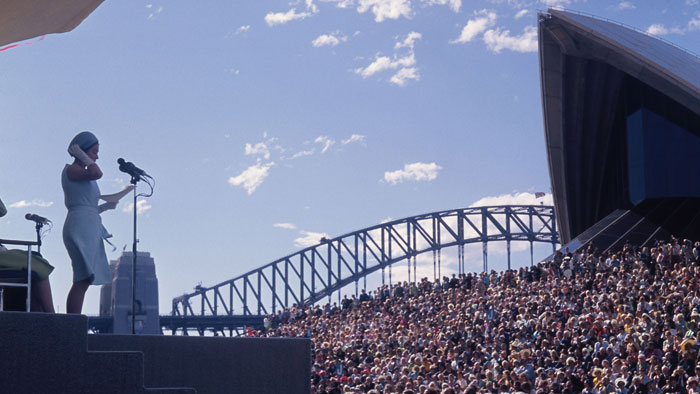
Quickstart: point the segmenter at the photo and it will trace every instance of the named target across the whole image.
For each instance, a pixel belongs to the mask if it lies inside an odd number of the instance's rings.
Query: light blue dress
[[[81,281],[93,277],[92,285],[99,285],[111,282],[111,275],[103,241],[110,236],[102,224],[98,206],[100,191],[95,181],[72,181],[67,177],[67,166],[62,170],[61,181],[64,194],[64,201],[68,211],[63,230],[63,240],[72,262],[74,282]]]

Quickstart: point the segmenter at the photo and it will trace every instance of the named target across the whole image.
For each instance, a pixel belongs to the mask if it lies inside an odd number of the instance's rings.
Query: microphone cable
[[[143,197],[147,198],[152,196],[154,192],[155,184],[155,179],[149,175],[148,174],[144,174],[140,176],[140,179],[149,186],[150,190],[148,193],[141,193],[137,194],[137,197]]]
[[[47,220],[45,224],[42,227],[42,229],[39,235],[39,240],[42,241],[45,237],[47,235],[50,233],[53,227],[53,223],[51,220]]]

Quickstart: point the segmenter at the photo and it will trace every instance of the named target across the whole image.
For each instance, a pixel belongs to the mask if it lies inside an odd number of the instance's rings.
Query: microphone
[[[27,213],[25,216],[26,221],[27,220],[36,222],[38,224],[46,224],[50,222],[50,220],[41,216],[34,214]]]
[[[135,178],[139,178],[142,176],[148,176],[145,171],[137,167],[131,162],[127,162],[122,158],[120,158],[116,161],[119,165],[119,170],[130,175]]]

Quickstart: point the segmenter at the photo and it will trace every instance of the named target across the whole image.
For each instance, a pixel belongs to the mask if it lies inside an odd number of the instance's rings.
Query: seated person
[[[31,311],[54,313],[53,301],[52,297],[50,284],[48,276],[54,269],[39,253],[33,252],[32,259],[32,290]],[[19,278],[26,277],[27,256],[27,252],[22,250],[8,250],[0,244],[0,281],[9,278]],[[12,304],[25,305],[19,302],[14,303],[10,288],[6,288],[4,292],[7,295],[6,310],[24,310],[24,307],[13,307]],[[0,199],[0,218],[8,212]]]

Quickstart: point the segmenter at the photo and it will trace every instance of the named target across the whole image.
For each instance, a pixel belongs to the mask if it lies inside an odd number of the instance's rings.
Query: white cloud
[[[312,232],[302,230],[300,233],[302,236],[294,240],[294,245],[297,247],[304,248],[312,246],[319,244],[322,238],[329,238],[328,234],[324,233]]]
[[[681,34],[679,35],[685,34],[686,31],[684,29],[677,27],[673,27],[669,28],[661,24],[652,24],[647,28],[646,32],[653,35]],[[688,29],[692,26],[694,20],[691,20],[688,24]]]
[[[331,139],[327,136],[319,136],[313,141],[322,145],[323,147],[321,151],[321,153],[325,153],[334,143],[335,145],[335,141]]]
[[[244,33],[249,31],[251,27],[250,25],[243,25],[236,29],[237,30],[233,33],[236,35]]]
[[[364,142],[366,136],[357,134],[353,134],[347,139],[340,142],[344,145],[355,142]]]
[[[619,3],[616,8],[619,10],[623,11],[624,10],[635,9],[636,7],[634,4],[628,1],[623,1]]]
[[[147,18],[148,19],[150,20],[153,19],[159,14],[163,12],[164,8],[163,6],[159,6],[157,9],[153,10],[153,4],[149,4],[145,6],[148,9],[153,11],[151,12],[150,12]]]
[[[353,5],[354,5],[354,0],[319,0],[320,2],[329,3],[336,3],[337,8],[347,8]]]
[[[280,24],[284,24],[294,20],[304,19],[313,16],[319,12],[318,8],[313,2],[313,0],[305,0],[306,11],[297,13],[295,7],[286,12],[276,12],[278,13],[271,12],[265,15],[264,19],[268,26],[272,26]]]
[[[700,14],[699,12],[696,16],[689,21],[687,26],[687,30],[692,32],[693,31],[700,30]]]
[[[338,45],[342,42],[346,42],[348,40],[348,36],[340,35],[339,31],[334,33],[321,35],[312,41],[312,45],[315,47],[329,46],[334,47]]]
[[[685,4],[688,6],[691,6],[700,4],[700,1],[696,0],[685,0]]]
[[[538,47],[537,36],[537,29],[533,26],[527,26],[521,35],[517,36],[511,36],[510,31],[498,29],[485,31],[483,39],[486,44],[488,49],[496,53],[500,53],[504,49],[520,52],[537,52]]]
[[[397,19],[402,16],[406,18],[410,19],[411,15],[411,4],[410,0],[359,0],[357,11],[363,13],[371,9],[372,12],[375,16],[375,22],[381,22],[387,19]]]
[[[387,56],[377,56],[373,62],[364,68],[359,68],[355,70],[355,73],[360,74],[364,79],[378,73],[390,69],[395,69],[401,67],[410,67],[416,64],[415,54],[411,53],[403,57],[394,56],[393,59]]]
[[[230,70],[229,68],[229,73],[233,74],[234,75],[239,75],[240,71],[239,69],[231,68]]]
[[[540,205],[541,202],[545,205],[553,205],[552,193],[546,193],[544,197],[538,198],[535,193],[523,192],[520,193],[516,192],[511,194],[505,194],[497,196],[490,196],[484,197],[469,205],[470,207],[487,206],[514,205]]]
[[[258,163],[249,167],[240,174],[234,177],[229,177],[228,182],[233,186],[239,186],[245,188],[249,196],[260,186],[268,175],[270,168],[274,166],[274,162],[269,162],[267,163]]]
[[[684,28],[678,27],[667,27],[662,24],[652,24],[647,28],[646,32],[653,35],[658,35],[677,34],[682,35],[686,33],[695,31],[700,30],[700,12],[688,22]]]
[[[404,40],[400,42],[396,42],[394,49],[397,50],[403,48],[408,48],[412,50],[414,49],[414,45],[416,40],[421,39],[422,37],[421,33],[420,33],[413,31],[408,34]]]
[[[253,145],[249,143],[246,143],[245,148],[245,155],[262,155],[266,159],[270,159],[270,152],[268,147],[265,142],[260,142]]]
[[[139,200],[136,205],[137,209],[137,214],[140,214],[152,208],[152,206],[148,204],[146,200]],[[132,213],[134,205],[133,202],[125,206],[122,211],[128,213]]]
[[[664,35],[669,33],[669,31],[664,25],[660,24],[652,24],[647,28],[646,32],[650,34],[657,35]]]
[[[496,24],[497,15],[495,12],[484,9],[475,13],[476,18],[468,20],[467,24],[463,28],[459,37],[450,43],[464,43],[469,42],[477,36]]]
[[[568,5],[572,2],[569,0],[541,0],[541,4],[542,3],[547,7],[562,7],[566,5]]]
[[[314,149],[310,149],[312,150],[306,150],[298,152],[293,155],[292,155],[291,159],[295,159],[300,157],[313,155],[314,151]]]
[[[393,184],[401,183],[405,181],[431,181],[437,178],[438,172],[443,168],[435,163],[436,162],[428,163],[417,162],[415,163],[407,164],[401,169],[384,173],[383,181]]]
[[[506,5],[514,9],[521,9],[526,7],[533,6],[535,2],[528,0],[488,0],[489,3],[496,5]]]
[[[324,34],[319,36],[311,42],[314,47],[328,46],[332,46],[332,47],[336,46],[340,43],[339,39],[332,35],[328,35]]]
[[[277,140],[277,138],[273,137],[268,138],[267,133],[263,133],[263,141],[254,144],[248,143],[245,144],[245,155],[262,156],[264,159],[269,160],[271,150],[283,151],[283,148],[278,145],[273,145]]]
[[[297,13],[295,7],[286,12],[279,12],[275,13],[271,12],[265,15],[264,19],[268,26],[272,26],[287,23],[294,20],[305,19],[305,18],[313,16],[313,13],[309,12],[303,12]]]
[[[53,202],[47,202],[39,199],[35,199],[31,201],[22,200],[8,205],[9,208],[17,208],[38,207],[43,207],[41,208],[49,207],[53,205]]]
[[[395,53],[392,57],[377,55],[372,63],[363,68],[361,66],[353,71],[365,78],[384,71],[399,69],[388,81],[403,87],[408,79],[419,80],[418,70],[415,66],[416,62],[414,49],[415,41],[421,39],[422,35],[417,32],[410,32],[404,39],[396,42],[394,47],[395,51],[404,48],[408,48],[408,53],[402,56]]]
[[[319,12],[318,7],[312,2],[315,0],[305,0],[306,7],[310,12],[314,13],[314,14]]]
[[[389,81],[394,84],[400,86],[404,86],[408,80],[416,80],[416,81],[420,80],[420,76],[416,67],[412,67],[410,68],[402,68],[391,77]]]
[[[292,223],[275,223],[274,222],[273,227],[291,230],[294,230],[298,227]]]
[[[422,0],[429,5],[448,5],[451,10],[455,12],[459,12],[462,4],[462,0]]]
[[[514,17],[515,20],[520,19],[525,16],[529,13],[529,10],[525,9],[521,9],[523,10],[518,11]]]

